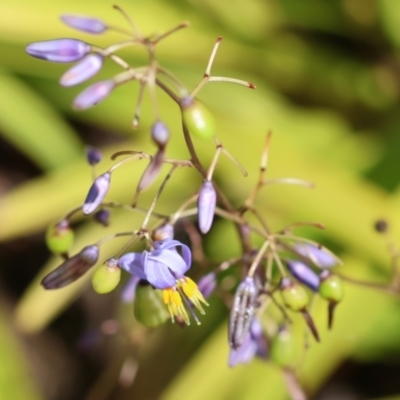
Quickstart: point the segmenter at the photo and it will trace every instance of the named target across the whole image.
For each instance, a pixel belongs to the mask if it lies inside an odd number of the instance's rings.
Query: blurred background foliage
[[[256,359],[251,365],[230,370],[227,366],[228,347],[226,338],[227,310],[216,296],[200,326],[182,330],[170,324],[153,332],[145,331],[134,323],[131,306],[120,306],[117,294],[96,295],[87,284],[89,276],[60,291],[46,292],[38,285],[42,276],[61,262],[50,256],[43,242],[45,228],[83,201],[92,177],[83,159],[84,143],[102,148],[107,157],[118,149],[151,150],[149,131],[153,115],[146,98],[140,129],[132,131],[131,124],[138,87],[134,82],[119,89],[99,106],[81,113],[72,112],[70,104],[82,87],[70,89],[59,88],[58,79],[67,67],[34,59],[24,53],[27,42],[63,37],[75,37],[104,46],[121,38],[113,32],[96,38],[73,31],[58,20],[59,14],[68,13],[97,16],[116,26],[125,23],[108,1],[4,0],[0,3],[0,306],[0,397],[9,399],[179,399],[288,399],[280,369]],[[228,84],[211,83],[198,95],[217,116],[219,140],[241,161],[251,175],[245,179],[227,162],[221,161],[215,177],[235,204],[240,204],[256,182],[260,151],[267,129],[274,132],[268,173],[270,177],[291,176],[316,182],[315,190],[293,187],[271,187],[262,192],[256,204],[275,230],[295,221],[320,221],[328,227],[322,234],[305,229],[301,232],[328,245],[346,262],[340,271],[352,278],[390,283],[390,258],[385,241],[372,230],[376,218],[388,218],[394,240],[400,247],[400,113],[400,3],[396,0],[219,0],[152,0],[118,1],[145,34],[163,31],[187,19],[193,25],[159,44],[158,59],[192,89],[201,78],[216,36],[224,37],[212,72],[255,82],[256,92]],[[299,371],[300,381],[313,399],[399,398],[400,346],[400,304],[396,296],[347,283],[345,302],[338,308],[335,330],[326,332],[325,305],[317,303],[313,311],[323,340],[321,344],[312,344]],[[75,221],[77,236],[75,251],[107,234],[121,230],[133,229],[141,222],[141,215],[126,216],[116,212],[111,227],[102,229],[83,219]],[[207,254],[218,261],[239,253],[238,243],[229,224],[218,220],[205,242]],[[157,209],[169,213],[187,197],[198,190],[200,179],[190,179],[192,171],[181,171],[170,182]],[[167,153],[172,157],[188,157],[180,132],[179,110],[160,92],[161,115],[174,134]],[[129,201],[145,164],[135,164],[115,173],[109,198]],[[133,66],[145,63],[145,52],[129,49],[120,53]],[[210,162],[214,145],[209,142],[195,142],[202,160]],[[102,249],[102,259],[113,253],[121,243],[113,243]],[[119,69],[107,63],[100,77],[109,77]],[[140,199],[144,205],[154,196],[154,189]],[[111,165],[105,160],[99,173]]]

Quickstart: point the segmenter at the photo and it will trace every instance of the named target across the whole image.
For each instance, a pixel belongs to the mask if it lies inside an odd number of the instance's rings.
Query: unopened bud
[[[159,148],[164,148],[168,141],[170,136],[169,130],[167,126],[161,121],[156,121],[153,125],[151,131],[151,135],[152,139],[156,144]]]
[[[59,82],[61,86],[68,87],[74,86],[79,84],[91,78],[97,74],[101,70],[103,63],[103,57],[98,54],[90,54],[80,61],[75,65],[66,71],[62,76]]]
[[[87,146],[85,150],[88,163],[93,166],[99,163],[102,159],[102,154],[100,150],[96,148],[91,146]]]
[[[43,278],[41,284],[47,289],[57,289],[68,285],[80,278],[82,276],[97,263],[99,255],[99,247],[96,245],[92,245],[84,248],[77,254],[62,263],[60,266]]]
[[[314,291],[318,291],[320,282],[318,275],[314,271],[301,261],[295,260],[288,260],[286,264],[291,275],[295,277],[299,282],[305,285]]]
[[[163,164],[164,158],[164,150],[159,150],[150,162],[143,174],[138,184],[137,191],[138,193],[142,191],[151,185],[157,177],[160,171]]]
[[[236,291],[234,298],[229,320],[229,344],[231,348],[236,349],[241,346],[250,328],[254,313],[258,292],[254,279],[251,277],[246,277],[239,285]]]
[[[81,59],[91,51],[91,46],[85,42],[74,39],[65,38],[59,39],[31,43],[26,48],[26,52],[30,55],[37,58],[49,61],[63,63],[67,63],[77,61]]]
[[[107,28],[106,24],[102,21],[98,19],[77,15],[73,15],[65,14],[61,16],[61,20],[66,24],[71,27],[78,30],[93,34],[99,34],[105,31]]]
[[[207,298],[211,296],[211,295],[214,291],[217,285],[217,281],[215,272],[211,272],[207,274],[200,278],[197,284],[200,291],[205,298]]]
[[[101,203],[109,190],[111,175],[109,172],[103,174],[96,178],[89,190],[88,194],[84,202],[82,209],[85,215],[91,214]]]
[[[108,260],[103,264],[97,268],[92,278],[92,284],[93,288],[97,293],[102,294],[108,293],[112,291],[117,287],[120,280],[121,274],[121,270],[118,265],[118,261],[113,258]]]
[[[296,252],[310,260],[314,265],[322,269],[326,268],[330,268],[338,264],[338,260],[328,251],[322,247],[318,247],[314,245],[306,243],[296,244],[295,248]]]
[[[46,234],[46,243],[49,250],[55,254],[60,254],[67,253],[72,246],[74,241],[74,233],[70,226],[68,221],[64,220],[54,226],[50,226]]]
[[[95,212],[93,216],[94,220],[98,222],[104,226],[107,227],[109,224],[110,211],[106,209],[102,209],[96,212]]]
[[[155,230],[152,234],[152,240],[155,241],[160,241],[166,239],[173,239],[174,237],[174,226],[168,223],[164,225],[163,225]]]
[[[205,235],[211,228],[214,216],[216,204],[216,192],[213,185],[211,181],[205,181],[202,186],[199,193],[197,202],[198,208],[198,222],[200,231]]]
[[[97,104],[104,99],[111,93],[115,86],[114,82],[111,80],[106,80],[104,81],[100,81],[90,86],[76,97],[73,103],[73,108],[77,110],[81,110],[89,108]]]

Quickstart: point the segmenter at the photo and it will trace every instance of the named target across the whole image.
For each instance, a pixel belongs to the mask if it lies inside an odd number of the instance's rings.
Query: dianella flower
[[[105,81],[100,81],[90,86],[76,97],[73,103],[73,108],[77,110],[83,110],[91,107],[97,104],[108,96],[112,91],[115,87],[115,83],[111,80],[103,80]]]
[[[204,310],[202,304],[208,305],[206,301],[194,281],[184,275],[188,271],[191,266],[191,253],[189,248],[177,240],[165,239],[165,240],[154,242],[154,250],[137,253],[128,253],[119,258],[118,263],[120,267],[136,277],[148,281],[154,288],[162,290],[162,298],[170,314],[172,321],[176,318],[182,318],[186,324],[190,324],[189,318],[184,303],[188,304],[187,300],[197,308],[200,313],[204,314]],[[181,248],[181,255],[176,249]]]
[[[267,342],[263,332],[261,324],[257,317],[253,317],[250,327],[249,331],[247,333],[241,346],[236,349],[231,349],[229,355],[229,360],[228,362],[230,367],[234,367],[239,364],[246,364],[250,362],[255,356],[265,359],[267,356],[268,351],[267,346]]]

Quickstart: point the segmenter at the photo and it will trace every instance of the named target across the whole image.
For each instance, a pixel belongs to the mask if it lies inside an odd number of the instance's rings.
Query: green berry
[[[74,239],[74,232],[70,227],[68,222],[64,220],[53,226],[49,227],[46,233],[46,244],[48,248],[52,253],[56,254],[60,254],[67,253],[73,245]]]
[[[270,350],[270,358],[281,367],[293,367],[296,361],[297,357],[297,348],[295,339],[291,333],[287,328],[281,328],[277,334],[272,338]]]
[[[307,305],[309,300],[306,290],[302,286],[288,278],[284,278],[282,281],[280,289],[281,289],[281,293],[284,304],[289,308],[294,311],[300,311],[304,309]]]
[[[191,134],[199,138],[206,139],[212,138],[215,134],[216,130],[216,124],[213,116],[211,112],[201,103],[191,98],[184,98],[181,103],[183,119],[190,133]]]
[[[136,293],[134,305],[134,313],[138,322],[147,327],[155,327],[165,323],[170,317],[162,298],[162,294],[160,290],[155,289],[148,284],[143,284],[139,283],[136,289]]]
[[[332,274],[325,270],[320,276],[321,280],[319,291],[320,295],[324,298],[331,302],[338,303],[343,299],[344,295],[344,287],[341,278],[336,275]]]
[[[108,293],[112,291],[116,288],[120,281],[121,273],[121,269],[119,268],[115,259],[110,259],[105,263],[99,266],[92,277],[92,284],[93,288],[97,293],[102,294]]]

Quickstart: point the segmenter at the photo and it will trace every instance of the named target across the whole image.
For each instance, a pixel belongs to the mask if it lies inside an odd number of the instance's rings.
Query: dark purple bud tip
[[[316,266],[320,268],[330,268],[338,264],[338,260],[327,250],[322,247],[316,246],[311,244],[305,243],[297,244],[296,243],[295,248],[296,252],[303,256],[307,258]]]
[[[102,159],[102,154],[100,150],[96,148],[91,146],[87,146],[85,150],[88,163],[93,166],[99,163]]]
[[[101,203],[108,191],[110,184],[111,174],[107,172],[103,174],[96,178],[89,190],[88,194],[84,202],[82,209],[85,215],[91,214]]]
[[[229,330],[228,334],[229,344],[232,349],[238,349],[242,344],[249,332],[254,313],[258,292],[254,279],[251,277],[246,277],[239,285],[236,291],[234,298],[229,320]]]
[[[80,278],[82,276],[92,267],[97,263],[99,255],[99,247],[96,245],[92,245],[86,247],[79,253],[68,259],[57,268],[46,276],[41,283],[45,289],[57,289],[66,286]]]
[[[207,298],[211,296],[211,295],[214,291],[217,285],[216,273],[215,275],[214,271],[203,276],[198,282],[198,288],[205,298]]]
[[[104,209],[97,211],[93,216],[94,220],[98,222],[104,226],[107,227],[109,224],[110,211],[105,209]]]
[[[66,87],[77,85],[91,78],[97,74],[101,70],[103,63],[103,57],[98,54],[91,54],[87,56],[74,66],[65,72],[60,79],[59,84]]]
[[[288,260],[286,264],[291,275],[295,277],[299,282],[305,285],[315,292],[317,292],[319,288],[320,282],[319,278],[315,272],[310,269],[307,265],[300,261],[294,260]]]
[[[214,216],[216,204],[216,193],[212,183],[209,181],[205,181],[202,186],[199,193],[197,202],[198,208],[198,222],[200,231],[205,235],[211,228]]]
[[[166,145],[169,139],[170,135],[169,129],[168,128],[163,122],[159,121],[158,121],[153,124],[151,131],[151,135],[152,139],[156,144],[158,146],[162,148]]]
[[[98,19],[77,15],[65,14],[61,16],[61,20],[66,24],[71,27],[78,30],[93,34],[99,34],[105,31],[107,27],[104,22]]]
[[[61,39],[57,39],[48,41],[35,42],[30,44],[26,47],[26,52],[31,56],[53,62],[65,63],[77,61],[81,59],[90,52],[91,46],[85,42],[74,39],[65,38]]]
[[[115,86],[114,82],[111,80],[107,80],[105,81],[101,81],[94,84],[90,86],[76,97],[73,103],[73,108],[77,110],[81,110],[89,108],[97,104],[104,99],[111,93]]]

